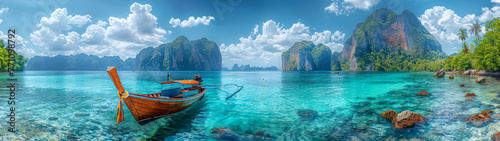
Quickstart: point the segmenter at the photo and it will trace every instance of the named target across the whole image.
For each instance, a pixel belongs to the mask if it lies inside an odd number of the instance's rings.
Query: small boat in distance
[[[118,95],[120,99],[117,112],[117,123],[124,121],[123,106],[123,100],[136,120],[141,126],[159,118],[165,117],[182,111],[186,109],[203,98],[207,89],[201,85],[201,75],[195,75],[194,80],[172,80],[161,83],[162,88],[160,93],[144,94],[139,94],[129,93],[123,88],[115,67],[108,67],[107,71],[118,91]]]

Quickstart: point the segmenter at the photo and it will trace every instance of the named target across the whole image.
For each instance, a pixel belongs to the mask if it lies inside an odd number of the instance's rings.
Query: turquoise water
[[[500,82],[494,80],[485,86],[474,83],[475,78],[457,76],[452,80],[445,78],[434,78],[430,72],[342,72],[338,75],[327,72],[198,72],[194,71],[180,72],[169,72],[176,79],[192,79],[193,75],[198,73],[202,75],[205,84],[236,84],[245,86],[235,97],[225,101],[226,93],[215,90],[208,90],[204,99],[181,113],[141,126],[136,122],[127,108],[124,108],[126,121],[116,125],[116,107],[119,101],[114,85],[105,71],[30,71],[17,73],[18,85],[16,107],[17,134],[7,133],[7,116],[1,116],[0,140],[121,140],[135,140],[147,138],[155,140],[215,140],[220,138],[209,132],[215,127],[226,127],[235,132],[230,138],[244,140],[376,140],[399,139],[436,140],[488,140],[492,134],[500,131],[500,111],[497,107],[500,103]],[[154,93],[160,90],[160,83],[166,79],[166,72],[138,72],[120,71],[119,75],[126,90],[135,93]],[[386,110],[394,110],[398,112],[409,110],[419,113],[427,118],[426,122],[412,128],[404,129],[393,129],[391,122],[379,116]],[[493,110],[492,120],[481,124],[466,122],[466,118],[483,110]],[[7,94],[6,87],[1,86],[0,115],[8,115]],[[298,112],[307,110],[317,111],[317,116],[301,117]],[[475,92],[478,96],[470,101],[464,97],[466,92]],[[0,73],[0,82],[6,85],[7,73]],[[418,96],[414,94],[426,89],[431,96]],[[459,88],[459,84],[473,87]]]

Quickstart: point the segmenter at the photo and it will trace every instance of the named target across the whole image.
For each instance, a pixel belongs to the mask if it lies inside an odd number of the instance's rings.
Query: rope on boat
[[[209,84],[205,85],[205,88],[210,89],[217,89],[221,91],[226,93],[227,95],[225,99],[227,100],[235,95],[242,90],[243,86],[238,85],[234,84],[223,84],[225,85],[219,84]],[[223,88],[228,86],[234,86],[238,89],[236,91],[232,93],[222,89]]]
[[[117,92],[117,96],[118,95],[120,99],[117,107],[117,124],[120,123],[125,120],[123,109],[123,99],[127,97],[128,97],[129,94],[128,91],[125,90],[125,92],[122,96],[120,92]]]
[[[179,140],[186,137],[196,133],[213,125],[215,125],[215,124],[224,120],[241,112],[242,111],[239,111],[237,112],[225,117],[224,118],[217,121],[209,125],[195,131],[181,137],[174,140],[175,141]]]

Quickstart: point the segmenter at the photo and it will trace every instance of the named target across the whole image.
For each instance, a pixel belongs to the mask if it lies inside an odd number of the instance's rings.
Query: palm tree
[[[470,51],[466,42],[463,42],[462,49],[462,53],[466,53],[468,56],[469,60],[471,64],[471,68],[472,67],[472,63],[471,58],[469,54],[469,50]]]
[[[459,28],[459,33],[456,35],[458,35],[460,40],[464,42],[466,42],[464,41],[468,38],[467,31],[467,30],[463,28],[461,28],[460,30]]]
[[[456,35],[458,35],[460,40],[463,41],[462,49],[462,53],[466,53],[468,56],[472,66],[472,63],[469,53],[468,54],[469,51],[467,43],[464,41],[468,38],[467,31],[467,30],[463,28],[461,28],[460,30],[459,28],[459,33]]]
[[[470,31],[472,35],[473,33],[476,37],[477,39],[478,37],[480,32],[482,32],[481,25],[482,24],[479,24],[476,20],[476,23],[474,23],[471,25],[470,26],[469,33]],[[478,38],[479,44],[480,42]]]

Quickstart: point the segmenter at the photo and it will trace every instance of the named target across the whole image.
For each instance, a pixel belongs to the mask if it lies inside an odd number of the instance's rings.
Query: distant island
[[[149,71],[168,70],[172,71],[195,70],[220,71],[222,61],[220,51],[216,43],[205,38],[200,39],[198,40],[190,41],[184,36],[180,36],[170,43],[159,45],[157,48],[149,47],[142,50],[136,55],[136,58],[130,58],[124,61],[117,56],[108,56],[100,57],[93,55],[82,54],[65,56],[60,55],[52,57],[40,56],[36,56],[27,63],[26,70],[104,70],[109,66],[115,66],[119,70]]]
[[[282,54],[282,66],[283,70],[313,71],[336,70],[366,70],[389,71],[410,71],[433,70],[440,70],[443,66],[443,59],[447,56],[442,52],[440,43],[431,35],[414,14],[407,10],[399,15],[388,9],[383,8],[373,11],[363,22],[356,25],[354,30],[352,36],[345,41],[343,49],[341,53],[333,52],[326,46],[321,44],[315,45],[310,41],[297,42]]]
[[[30,59],[31,60],[27,63],[26,70],[105,70],[109,66],[114,66],[120,70],[133,70],[134,64],[134,59],[128,59],[124,61],[117,56],[109,56],[99,57],[94,55],[80,54],[75,55],[65,56],[60,55],[52,57],[42,56],[36,56]]]
[[[222,70],[229,71],[279,71],[279,70],[276,66],[264,67],[260,67],[250,66],[249,64],[245,65],[238,66],[238,64],[234,64],[231,70],[230,70],[227,68],[226,68]]]

